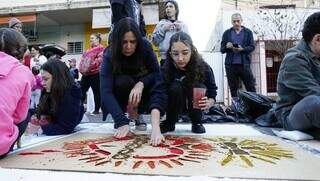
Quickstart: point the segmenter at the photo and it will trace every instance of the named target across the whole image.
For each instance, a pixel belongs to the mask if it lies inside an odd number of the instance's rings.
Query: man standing
[[[228,82],[231,91],[231,95],[234,101],[237,101],[237,91],[241,84],[240,80],[242,80],[244,84],[247,91],[256,92],[255,85],[255,80],[252,73],[250,66],[251,62],[251,53],[255,48],[254,44],[253,35],[251,30],[241,25],[242,23],[242,16],[238,13],[234,13],[231,17],[233,27],[232,27],[224,32],[221,43],[221,52],[226,53],[225,65]]]
[[[305,131],[314,128],[319,130],[320,126],[320,50],[320,12],[317,12],[308,17],[304,24],[302,35],[303,39],[294,47],[288,51],[281,64],[278,76],[277,88],[278,92],[278,98],[275,112],[278,119],[286,130],[296,130]]]

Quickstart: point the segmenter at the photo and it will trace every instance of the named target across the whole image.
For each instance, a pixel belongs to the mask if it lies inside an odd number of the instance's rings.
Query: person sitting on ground
[[[167,85],[168,101],[168,105],[166,113],[166,120],[161,123],[160,127],[162,133],[164,133],[175,130],[175,125],[178,120],[179,113],[188,112],[192,122],[192,132],[197,133],[205,133],[205,129],[201,122],[202,116],[202,111],[207,110],[214,105],[217,92],[217,87],[215,81],[213,72],[210,66],[206,63],[204,61],[197,51],[195,46],[194,46],[191,38],[186,32],[178,32],[171,37],[171,38],[167,55],[168,58],[163,67],[163,72],[164,80]],[[194,88],[206,88],[206,94],[197,103],[193,103]],[[198,108],[193,107],[193,104],[197,104]]]
[[[278,98],[275,111],[276,116],[283,126],[285,130],[292,130],[307,131],[311,129],[320,129],[320,74],[320,11],[309,16],[305,22],[302,32],[303,39],[293,48],[289,49],[282,62],[279,71],[277,83],[277,88]]]
[[[111,114],[115,123],[113,128],[117,129],[115,136],[120,137],[125,136],[129,128],[130,119],[135,119],[136,129],[141,130],[146,130],[147,126],[141,115],[137,115],[137,113],[142,113],[147,110],[150,99],[150,91],[155,84],[156,79],[159,73],[159,66],[151,44],[146,39],[142,38],[141,34],[137,25],[131,18],[122,18],[115,27],[112,36],[112,44],[104,51],[104,58],[100,73],[101,81],[102,108],[105,119],[107,113]],[[125,117],[125,112],[129,112],[129,118]]]
[[[15,30],[7,28],[0,28],[0,88],[1,92],[0,97],[0,157],[2,157],[12,150],[14,143],[22,136],[30,119],[26,119],[29,107],[31,94],[31,89],[35,82],[32,74],[30,70],[19,62],[27,48],[27,41],[22,34]]]
[[[182,31],[188,33],[188,29],[186,25],[181,21],[178,20],[179,9],[178,4],[175,0],[167,0],[165,3],[165,19],[162,19],[157,25],[152,35],[152,42],[157,46],[159,46],[160,52],[161,61],[160,62],[162,66],[167,58],[167,52],[169,45],[169,43],[171,36],[177,32]]]
[[[49,61],[42,65],[41,69],[41,73],[43,81],[44,88],[41,95],[40,100],[36,113],[29,125],[27,129],[29,134],[38,133],[42,133],[48,135],[55,135],[68,134],[73,132],[75,127],[79,124],[83,117],[84,109],[81,100],[81,90],[79,84],[76,83],[70,73],[66,64],[58,60],[54,59],[49,59]]]

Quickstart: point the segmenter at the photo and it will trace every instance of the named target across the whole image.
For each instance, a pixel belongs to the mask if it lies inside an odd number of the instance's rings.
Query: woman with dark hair
[[[122,18],[115,27],[112,36],[112,41],[111,46],[107,48],[104,54],[104,60],[102,65],[100,74],[101,78],[102,108],[105,117],[107,112],[111,114],[115,122],[114,126],[117,130],[115,136],[120,138],[126,136],[129,132],[129,125],[130,119],[134,119],[136,124],[136,129],[141,130],[146,130],[147,126],[141,117],[143,117],[135,114],[145,112],[148,108],[151,110],[156,109],[159,111],[152,111],[159,115],[163,110],[163,106],[159,106],[161,101],[158,95],[152,95],[151,90],[154,86],[159,73],[159,66],[151,45],[146,39],[142,38],[137,24],[130,18]],[[129,118],[125,117],[125,112],[129,112]],[[149,105],[150,100],[152,101]]]
[[[217,87],[216,86],[213,72],[209,65],[204,61],[197,51],[190,36],[186,33],[182,32],[178,32],[171,37],[170,44],[167,54],[168,59],[164,65],[164,80],[168,87],[167,89],[168,95],[168,105],[166,113],[166,120],[161,123],[160,127],[162,133],[175,130],[175,124],[178,120],[179,114],[187,110],[192,122],[192,132],[197,133],[205,133],[205,128],[201,123],[202,115],[202,111],[208,109],[214,105],[215,101]],[[206,94],[200,98],[199,102],[193,102],[194,88],[206,88]],[[199,105],[197,109],[193,105],[193,104]]]
[[[152,37],[153,43],[157,46],[159,46],[160,51],[161,63],[162,66],[167,58],[167,51],[169,47],[169,43],[171,36],[177,32],[182,31],[188,33],[188,29],[186,25],[181,21],[178,20],[179,10],[178,3],[174,0],[167,0],[165,3],[165,13],[164,15],[165,19],[162,19],[158,24],[154,30]]]
[[[21,136],[23,134],[30,119],[27,115],[30,102],[31,93],[31,89],[35,82],[32,74],[30,70],[19,62],[27,48],[27,41],[23,35],[14,29],[6,28],[0,28],[0,89],[1,90],[0,97],[0,158],[7,154],[12,149],[14,144]]]
[[[70,73],[66,64],[62,62],[57,59],[49,59],[41,68],[41,73],[43,81],[43,85],[44,89],[41,95],[39,104],[37,108],[36,113],[29,124],[30,132],[28,133],[32,133],[39,130],[33,128],[41,128],[42,132],[47,135],[55,135],[68,134],[73,132],[75,127],[79,124],[82,118],[83,114],[83,106],[81,100],[81,91],[80,87],[74,80]]]
[[[37,66],[41,67],[46,61],[47,63],[47,59],[43,54],[42,56],[42,52],[40,48],[39,47],[39,46],[34,45],[33,47],[32,45],[31,51],[32,59],[31,57],[30,67],[32,70],[32,67]]]
[[[85,100],[87,91],[91,86],[94,96],[94,98],[95,106],[93,114],[100,114],[99,110],[100,110],[101,105],[100,86],[100,80],[99,76],[100,68],[103,58],[103,52],[105,48],[101,44],[101,35],[99,34],[92,34],[90,37],[90,44],[91,48],[84,53],[80,61],[79,70],[82,75],[81,81],[80,81],[82,93],[82,103]]]

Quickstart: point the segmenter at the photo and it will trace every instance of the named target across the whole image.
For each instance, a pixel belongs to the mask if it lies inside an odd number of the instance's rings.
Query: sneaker
[[[192,126],[191,131],[194,133],[201,134],[206,132],[205,127],[200,123],[193,123]]]
[[[93,111],[92,114],[97,115],[102,113],[98,111]]]
[[[139,115],[137,120],[135,120],[135,129],[139,131],[146,131],[147,129],[147,125],[145,121],[144,120],[142,115]]]
[[[166,121],[164,121],[160,123],[160,127],[161,133],[165,133],[174,131],[175,129],[175,125],[173,124],[168,124],[168,122]]]

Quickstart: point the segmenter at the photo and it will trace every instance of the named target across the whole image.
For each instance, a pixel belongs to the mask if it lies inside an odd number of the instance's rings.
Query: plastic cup
[[[135,107],[131,104],[129,103],[127,106],[127,108],[128,118],[132,120],[136,120],[138,117],[138,111],[137,107]]]
[[[205,97],[206,92],[206,88],[193,88],[193,108],[196,109],[201,109],[201,107],[199,105],[199,101],[204,97]]]

